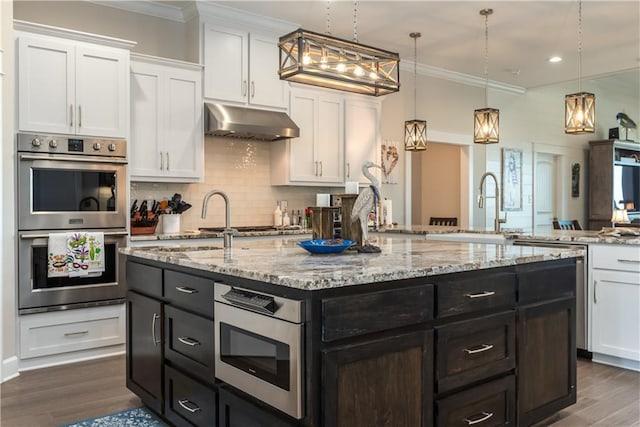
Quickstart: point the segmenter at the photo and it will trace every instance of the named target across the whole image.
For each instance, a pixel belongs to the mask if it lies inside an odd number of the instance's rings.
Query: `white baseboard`
[[[123,354],[125,353],[125,344],[111,346],[98,348],[74,352],[53,355],[33,358],[23,359],[19,361],[19,370],[20,372],[79,362]]]
[[[597,353],[594,352],[592,356],[592,361],[595,362],[626,369],[628,369],[640,372],[640,361],[634,360],[625,359],[613,356]]]
[[[6,359],[2,361],[2,368],[1,370],[2,374],[2,378],[0,378],[0,383],[4,382],[19,376],[18,361],[17,355]]]

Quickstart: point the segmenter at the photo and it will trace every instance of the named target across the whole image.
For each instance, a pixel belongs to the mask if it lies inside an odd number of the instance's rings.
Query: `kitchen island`
[[[582,250],[433,242],[378,235],[379,254],[310,255],[295,244],[296,238],[238,242],[229,250],[205,245],[171,246],[121,249],[127,260],[128,308],[127,347],[127,385],[151,408],[175,425],[209,425],[240,426],[360,426],[501,425],[507,423],[528,426],[575,402],[575,258],[585,256]],[[233,315],[226,314],[233,304],[223,301],[233,287],[271,299],[277,308],[292,300],[301,308],[298,320],[282,321],[287,327],[298,324],[297,332],[282,338],[269,337],[271,317],[252,310],[235,310]],[[289,350],[272,363],[262,360],[263,375],[255,369],[261,363],[246,355],[240,358],[254,366],[234,364],[238,372],[228,378],[224,373],[234,362],[223,349],[241,328],[227,326],[246,314],[250,320],[245,336]],[[265,383],[276,384],[272,393],[261,391]]]

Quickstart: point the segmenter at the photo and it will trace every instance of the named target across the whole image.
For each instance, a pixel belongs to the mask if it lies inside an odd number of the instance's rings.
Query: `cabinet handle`
[[[251,83],[251,98],[254,98],[255,96],[255,83],[253,80]]]
[[[348,161],[347,166],[347,178],[350,178],[350,164]]]
[[[247,81],[245,80],[243,80],[242,89],[242,95],[244,98],[247,94]]]
[[[162,171],[164,168],[163,154],[164,153],[160,152],[160,170]]]
[[[197,346],[201,344],[198,340],[188,337],[178,337],[178,341],[186,345],[193,347]]]
[[[166,152],[166,164],[167,162],[166,170],[169,171],[170,169],[170,161],[169,152]]]
[[[153,314],[152,323],[152,339],[155,347],[156,346],[161,342],[156,339],[155,329],[156,331],[156,320],[159,319],[160,316],[156,313]]]
[[[485,412],[481,412],[481,413],[477,415],[481,417],[476,419],[464,418],[464,421],[468,422],[467,423],[467,425],[472,425],[480,423],[485,421],[489,419],[494,415],[493,413]]]
[[[192,413],[196,413],[202,409],[199,407],[193,402],[187,399],[182,399],[184,400],[178,400],[179,405],[186,410]]]
[[[623,263],[629,263],[636,264],[640,263],[640,260],[621,259],[617,259],[618,262]]]
[[[465,348],[464,351],[468,354],[475,354],[490,350],[495,346],[487,344],[486,344],[482,344],[476,348],[472,349]]]
[[[597,280],[594,280],[594,284],[593,297],[593,301],[595,305],[597,302],[596,289],[597,291]]]
[[[493,291],[482,291],[484,292],[473,294],[465,294],[465,296],[471,299],[478,298],[486,297],[490,296],[495,295],[495,292]]]
[[[67,337],[73,337],[88,334],[88,331],[86,330],[84,331],[72,332],[64,333],[64,336]]]
[[[320,166],[320,175],[322,178],[323,174],[323,166],[322,161],[319,162]]]
[[[73,104],[70,104],[70,127],[73,127],[74,117],[74,113]]]
[[[189,287],[177,286],[176,285],[175,289],[182,293],[193,294],[198,292],[197,290]]]
[[[82,127],[82,112],[81,105],[78,105],[78,127]]]

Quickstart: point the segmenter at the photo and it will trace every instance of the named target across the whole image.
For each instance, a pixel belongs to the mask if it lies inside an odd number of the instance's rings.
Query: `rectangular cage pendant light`
[[[492,108],[485,108],[483,109],[474,110],[474,143],[485,144],[499,143],[499,110]]]
[[[570,94],[565,96],[565,133],[570,134],[574,134],[595,133],[595,95],[591,93],[583,92],[578,93]]]
[[[427,124],[425,120],[415,120],[405,121],[405,139],[404,143],[406,151],[422,151],[426,150],[427,138],[426,139]]]
[[[399,54],[302,29],[292,32],[279,38],[279,79],[305,84],[374,96],[384,95],[399,91]]]

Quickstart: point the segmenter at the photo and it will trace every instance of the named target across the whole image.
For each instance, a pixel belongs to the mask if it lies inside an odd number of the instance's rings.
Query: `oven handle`
[[[44,238],[48,238],[50,234],[46,233],[48,234],[21,234],[20,237],[22,239],[31,239]],[[124,236],[128,235],[128,231],[115,231],[113,232],[104,232],[103,234],[106,236]]]
[[[92,163],[124,164],[128,163],[126,159],[113,158],[105,158],[89,156],[85,157],[75,156],[69,156],[60,154],[53,157],[46,155],[41,156],[32,154],[20,154],[19,159],[22,160],[53,160],[70,161]]]

